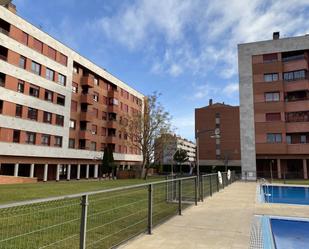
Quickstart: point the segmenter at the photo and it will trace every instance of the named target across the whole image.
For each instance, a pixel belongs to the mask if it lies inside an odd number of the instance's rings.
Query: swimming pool
[[[263,248],[266,249],[307,249],[309,244],[309,220],[307,219],[296,218],[280,217],[273,217],[263,216]]]
[[[268,185],[267,186],[263,185],[261,189],[262,201],[270,203],[281,203],[290,204],[305,205],[309,205],[309,187],[284,186]]]

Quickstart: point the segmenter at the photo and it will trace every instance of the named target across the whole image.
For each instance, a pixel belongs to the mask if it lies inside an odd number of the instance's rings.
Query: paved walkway
[[[210,198],[205,199],[203,203],[199,203],[197,207],[192,207],[186,210],[182,216],[177,216],[153,230],[153,235],[143,235],[129,242],[120,248],[125,249],[173,249],[171,248],[183,249],[248,249],[250,238],[251,222],[255,213],[256,187],[256,183],[248,183],[236,182]]]

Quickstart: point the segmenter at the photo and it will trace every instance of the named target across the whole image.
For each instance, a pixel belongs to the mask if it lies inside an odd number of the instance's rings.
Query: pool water
[[[309,205],[309,188],[307,187],[300,187],[280,186],[268,185],[267,187],[263,185],[263,198],[265,202],[274,203],[296,204],[301,205]]]
[[[287,219],[283,219],[271,218],[270,223],[274,242],[276,249],[309,249],[309,221],[301,220]]]

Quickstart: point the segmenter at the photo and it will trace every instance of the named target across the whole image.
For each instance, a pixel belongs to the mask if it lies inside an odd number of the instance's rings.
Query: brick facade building
[[[36,177],[40,180],[78,179],[83,178],[98,177],[98,161],[102,156],[102,152],[106,146],[113,150],[116,163],[124,167],[129,167],[140,163],[142,159],[140,152],[135,147],[131,146],[126,135],[121,133],[119,128],[122,117],[143,110],[144,96],[120,80],[26,21],[14,13],[14,6],[10,4],[9,9],[0,6],[0,165],[0,174],[17,176]]]

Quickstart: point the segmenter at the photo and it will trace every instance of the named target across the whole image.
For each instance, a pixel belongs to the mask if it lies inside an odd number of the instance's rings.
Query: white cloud
[[[179,134],[181,134],[182,137],[192,140],[194,139],[194,135],[195,125],[194,114],[192,111],[191,115],[183,116],[179,116],[175,118],[172,119],[172,125],[175,129],[175,132]]]
[[[237,83],[231,83],[227,85],[223,88],[223,93],[228,96],[231,96],[237,93],[238,95],[239,89],[239,84]]]
[[[98,22],[99,26],[108,38],[118,42],[133,50],[146,50],[150,47],[158,47],[148,56],[153,58],[152,72],[169,74],[176,77],[186,71],[200,75],[215,71],[223,79],[229,79],[237,74],[237,43],[268,39],[270,39],[273,31],[281,31],[282,36],[303,34],[309,31],[309,14],[308,10],[309,0],[291,0],[287,1],[271,0],[220,0],[216,1],[194,0],[190,1],[180,0],[135,0],[133,4],[120,6],[118,11],[113,16],[101,18]]]

